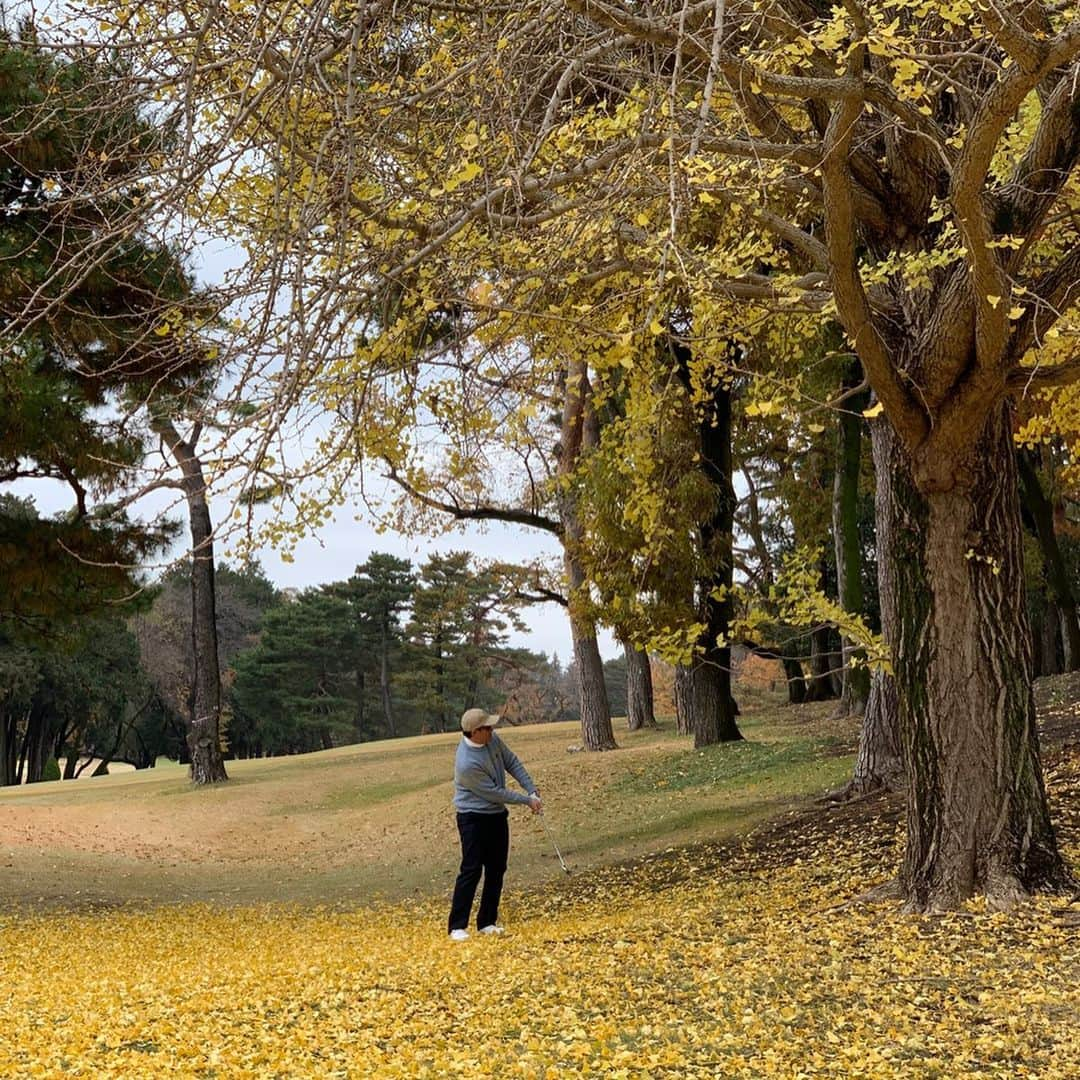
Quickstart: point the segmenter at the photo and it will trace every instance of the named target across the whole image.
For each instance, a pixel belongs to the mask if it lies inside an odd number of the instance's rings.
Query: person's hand
[[[535,793],[530,796],[528,805],[533,813],[536,814],[540,813],[542,809],[542,803],[538,794]]]

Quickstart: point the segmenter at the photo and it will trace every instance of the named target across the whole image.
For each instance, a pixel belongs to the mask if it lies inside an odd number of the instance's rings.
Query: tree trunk
[[[589,621],[582,621],[571,614],[571,624],[576,668],[579,681],[579,695],[583,744],[588,751],[612,750],[617,748],[613,733],[602,661],[593,624]]]
[[[47,723],[39,707],[33,707],[28,714],[26,731],[24,739],[20,772],[25,784],[41,782],[44,774]]]
[[[481,669],[479,658],[484,652],[482,645],[483,639],[482,626],[474,622],[474,630],[470,644],[474,650],[473,655],[475,659],[469,665],[470,673],[466,689],[464,704],[465,709],[475,707],[479,696]]]
[[[175,719],[170,715],[169,722],[169,727],[172,734],[176,741],[177,760],[178,764],[191,766],[191,756],[190,749],[185,730],[177,724]]]
[[[436,660],[435,669],[436,679],[435,692],[440,703],[445,702],[445,675],[443,661],[442,645],[441,638],[436,640],[435,655]],[[445,707],[440,704],[436,718],[437,731],[442,732],[448,731],[448,720]],[[465,706],[466,710],[471,707],[471,702],[466,702]]]
[[[365,733],[365,704],[366,682],[365,674],[361,664],[361,658],[357,656],[356,685],[356,707],[354,715],[354,735],[357,742],[364,741]]]
[[[789,704],[801,704],[806,700],[807,688],[801,661],[792,657],[784,656],[781,661],[787,683]]]
[[[1046,674],[1045,665],[1043,658],[1043,644],[1042,640],[1044,628],[1045,615],[1037,611],[1032,614],[1032,668],[1033,676],[1037,678]]]
[[[39,727],[33,740],[29,745],[26,769],[26,783],[34,783],[41,782],[44,778],[44,769],[46,762],[46,741],[43,730]]]
[[[891,649],[896,639],[898,612],[897,578],[895,533],[902,509],[894,503],[898,490],[903,498],[913,487],[910,475],[900,476],[904,464],[903,457],[897,453],[893,431],[887,421],[879,418],[871,423],[871,438],[876,480],[875,503],[875,524],[877,569],[882,635]],[[892,675],[882,670],[873,673],[867,706],[863,717],[858,756],[848,794],[861,795],[878,789],[899,790],[904,776],[899,729],[899,701],[896,683]]]
[[[192,543],[192,612],[193,684],[188,741],[191,754],[191,779],[197,784],[216,783],[227,779],[222,753],[220,733],[221,711],[221,691],[216,624],[215,574],[212,529],[200,468],[199,487],[189,497]]]
[[[994,410],[975,446],[953,467],[951,489],[937,479],[929,491],[903,490],[900,472],[893,501],[899,512],[895,542],[897,612],[896,673],[900,694],[901,737],[908,792],[907,848],[902,873],[908,904],[912,910],[951,909],[977,892],[984,892],[993,906],[1009,906],[1031,889],[1062,884],[1066,877],[1049,816],[1040,762],[1031,681],[1030,639],[1026,616],[1016,460],[1012,442],[1012,409],[1003,404]]]
[[[844,689],[843,672],[844,659],[842,645],[839,632],[830,625],[829,630],[830,652],[828,658],[828,673],[833,696],[839,699]]]
[[[692,691],[690,698],[692,709],[691,727],[695,748],[742,739],[736,722],[731,687],[731,652],[729,636],[733,607],[733,545],[735,498],[732,475],[731,430],[731,394],[729,385],[719,382],[712,390],[711,407],[699,412],[698,435],[702,473],[712,487],[714,500],[711,516],[701,526],[702,557],[712,573],[697,582],[699,617],[704,629],[696,645],[691,667]],[[692,400],[695,390],[690,370],[691,353],[686,345],[674,344],[680,379]]]
[[[863,421],[862,412],[868,402],[869,390],[851,396],[844,402],[839,418],[837,433],[837,454],[832,507],[832,516],[839,602],[844,611],[858,615],[863,614],[862,553],[858,524],[858,510]],[[849,640],[842,638],[841,677],[841,706],[847,715],[863,715],[870,690],[870,672],[863,662],[866,653]],[[855,389],[863,380],[862,367],[853,355],[845,371],[842,385],[845,390]]]
[[[156,757],[153,751],[147,745],[137,728],[132,729],[138,744],[138,752],[135,767],[140,770],[156,767]]]
[[[15,767],[15,746],[17,739],[16,735],[17,731],[15,713],[4,709],[0,714],[0,786],[9,786],[17,783]]]
[[[692,731],[695,749],[723,742],[742,740],[742,736],[736,721],[731,692],[730,665],[730,649],[714,651],[727,653],[726,661],[717,662],[707,655],[696,659],[692,672]]]
[[[628,730],[635,731],[648,727],[656,727],[651,671],[648,655],[645,650],[639,649],[630,644],[624,644],[624,655],[626,660],[627,678]]]
[[[58,767],[61,759],[66,758],[65,748],[69,740],[74,734],[69,728],[68,723],[62,723],[60,727],[55,731],[52,737],[52,745],[50,749],[50,755],[57,761]]]
[[[466,686],[465,695],[463,705],[464,709],[475,707],[479,695],[480,683],[478,667],[472,666],[472,672]]]
[[[833,656],[830,645],[830,626],[822,625],[814,628],[811,633],[810,679],[809,677],[805,701],[810,702],[829,700],[836,696],[832,678]]]
[[[1080,656],[1076,651],[1078,646],[1073,637],[1073,633],[1076,616],[1075,607],[1071,616],[1064,611],[1059,609],[1057,613],[1058,617],[1059,632],[1062,643],[1062,671],[1073,671],[1080,668]]]
[[[872,673],[870,692],[861,727],[858,753],[852,780],[845,793],[851,796],[865,795],[878,790],[898,791],[903,788],[904,772],[901,751],[899,725],[899,701],[895,679],[885,671],[877,670]]]
[[[390,737],[396,737],[396,727],[393,716],[392,709],[388,655],[389,649],[389,627],[384,623],[381,628],[380,655],[380,693],[384,717]]]
[[[676,667],[674,677],[674,695],[676,711],[676,730],[679,735],[690,735],[692,728],[693,706],[692,698],[693,688],[690,667],[681,664]]]
[[[1076,601],[1055,530],[1053,506],[1043,490],[1032,451],[1021,450],[1016,453],[1024,502],[1033,522],[1043,558],[1043,569],[1048,592],[1059,611],[1064,648],[1065,670],[1076,670],[1080,665],[1080,622],[1078,618]],[[1048,611],[1047,622],[1051,621],[1051,615]]]
[[[151,422],[154,429],[163,438],[182,474],[181,486],[188,506],[192,544],[191,559],[192,622],[191,627],[193,673],[189,696],[189,719],[187,741],[190,757],[190,777],[195,784],[217,783],[227,780],[221,744],[221,685],[217,637],[213,533],[201,463],[196,454],[198,427],[190,440],[182,440],[170,420],[156,418]]]
[[[585,574],[576,552],[582,541],[582,531],[569,485],[583,450],[596,446],[599,436],[591,406],[587,364],[575,358],[568,366],[565,381],[558,473],[566,485],[559,500],[565,572],[569,587],[568,608],[579,686],[580,719],[583,745],[589,752],[617,749],[613,730],[603,668],[596,637],[595,622],[591,613]]]
[[[1057,605],[1051,600],[1047,600],[1039,627],[1040,631],[1040,663],[1032,668],[1040,675],[1060,675],[1064,669],[1062,625],[1063,621]]]

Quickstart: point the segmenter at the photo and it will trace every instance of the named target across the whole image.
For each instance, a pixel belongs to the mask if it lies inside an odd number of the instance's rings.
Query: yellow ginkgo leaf
[[[471,292],[471,297],[474,302],[481,306],[489,306],[495,289],[490,281],[483,281],[476,284]]]

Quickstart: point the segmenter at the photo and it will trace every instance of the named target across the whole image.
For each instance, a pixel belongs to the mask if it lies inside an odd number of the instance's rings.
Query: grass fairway
[[[447,892],[456,871],[457,839],[450,799],[456,733],[352,746],[298,757],[229,762],[230,783],[210,789],[193,789],[183,768],[173,765],[74,783],[55,782],[0,790],[0,854],[8,872],[0,876],[0,902],[71,906],[188,901],[352,904]],[[681,844],[733,835],[786,810],[793,802],[835,786],[850,772],[854,725],[829,719],[833,704],[791,710],[767,699],[740,718],[746,741],[695,753],[667,722],[658,731],[619,733],[620,751],[601,755],[569,752],[580,736],[575,723],[508,729],[502,735],[524,762],[546,797],[548,820],[570,865],[581,870]],[[511,882],[518,885],[537,884],[560,872],[540,822],[514,808]]]
[[[566,752],[577,732],[565,726],[507,732],[542,784],[575,875],[561,875],[536,821],[515,818],[516,852],[503,912],[508,935],[450,943],[445,932],[447,891],[457,857],[446,777],[455,737],[435,737],[232,767],[234,782],[212,791],[192,791],[178,769],[0,794],[8,899],[34,903],[0,906],[0,1077],[183,1078],[187,1080],[441,1080],[445,1077],[538,1080],[599,1076],[616,1080],[851,1080],[1075,1080],[1080,1070],[1080,919],[1066,897],[1040,896],[1011,914],[988,913],[978,902],[945,917],[904,918],[893,903],[859,899],[896,870],[902,828],[897,800],[880,799],[827,808],[804,799],[847,776],[852,732],[823,706],[805,710],[766,708],[743,716],[748,742],[695,754],[668,730],[623,738],[624,750],[600,756]],[[1043,710],[1047,773],[1061,843],[1074,863],[1080,856],[1080,725],[1071,690]]]

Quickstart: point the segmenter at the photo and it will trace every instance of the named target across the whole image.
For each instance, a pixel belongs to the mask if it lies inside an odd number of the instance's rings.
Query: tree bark
[[[151,424],[163,439],[181,472],[181,485],[188,507],[192,543],[191,560],[192,621],[191,628],[193,672],[188,702],[189,720],[186,740],[190,755],[190,777],[195,784],[217,783],[227,780],[221,745],[221,686],[217,637],[213,533],[201,462],[196,453],[197,433],[188,441],[183,440],[170,420],[155,417]]]
[[[801,704],[806,700],[807,692],[806,682],[801,662],[793,657],[783,656],[781,661],[788,689],[788,704]]]
[[[691,727],[695,748],[741,739],[731,689],[731,652],[729,636],[733,605],[733,545],[735,498],[732,475],[730,386],[720,380],[712,390],[710,407],[698,415],[698,435],[702,473],[712,487],[715,499],[711,516],[701,526],[702,558],[712,572],[697,582],[698,617],[704,628],[697,642],[691,666]],[[680,377],[691,398],[695,390],[690,369],[690,349],[682,343],[672,343]]]
[[[627,675],[628,730],[633,731],[656,727],[651,670],[648,655],[645,650],[639,649],[628,643],[624,645]]]
[[[833,660],[834,654],[831,649],[830,634],[830,626],[822,625],[814,628],[811,632],[810,676],[807,682],[805,701],[810,702],[824,701],[835,698],[836,694],[832,677]]]
[[[384,620],[380,627],[380,694],[384,717],[390,737],[396,737],[396,727],[392,710],[389,664],[389,643],[390,633],[388,623]]]
[[[847,398],[840,413],[837,432],[837,457],[833,491],[832,516],[839,602],[844,611],[858,615],[863,614],[862,553],[858,524],[858,506],[863,424],[862,412],[869,398],[869,391],[864,391]],[[847,715],[863,715],[870,690],[870,671],[865,665],[865,652],[848,639],[841,638],[841,707]],[[854,390],[863,380],[863,373],[857,358],[851,357],[842,381],[844,390]]]
[[[1062,626],[1063,621],[1057,605],[1051,600],[1047,600],[1042,619],[1039,625],[1040,637],[1039,646],[1040,662],[1032,669],[1040,675],[1060,675],[1064,669],[1064,656]]]
[[[898,614],[898,602],[895,533],[901,509],[895,502],[897,489],[904,496],[913,489],[912,477],[899,474],[904,464],[903,457],[897,453],[894,433],[886,420],[879,418],[871,423],[871,440],[876,479],[875,502],[875,524],[877,569],[882,635],[891,649],[895,643]],[[849,795],[863,795],[879,789],[900,790],[904,776],[899,729],[899,698],[895,680],[891,674],[879,669],[873,673],[868,701],[861,728],[859,750],[852,780],[847,790]]]
[[[878,790],[899,791],[904,787],[904,773],[900,742],[898,693],[895,679],[885,671],[877,670],[872,673],[870,692],[861,728],[858,753],[852,780],[846,792],[850,796],[866,795]]]
[[[723,659],[715,663],[708,654],[696,659],[692,672],[692,731],[695,749],[730,741],[737,741],[743,738],[736,722],[733,698],[731,694],[730,661],[730,649],[714,650],[728,655]]]
[[[355,679],[356,705],[354,716],[354,734],[356,742],[364,742],[365,734],[365,706],[366,680],[364,671],[362,667],[362,658],[358,656],[356,661],[357,665]]]
[[[579,695],[583,744],[586,750],[593,751],[617,749],[612,728],[608,698],[603,673],[603,665],[599,650],[594,626],[591,621],[577,618],[571,614],[571,626],[576,666],[579,682]]]
[[[1080,665],[1080,622],[1078,618],[1076,601],[1055,530],[1053,506],[1043,490],[1032,452],[1019,449],[1017,457],[1022,494],[1026,508],[1033,522],[1043,558],[1043,570],[1048,591],[1060,614],[1065,670],[1076,670]],[[1047,618],[1049,622],[1053,613],[1048,611]]]
[[[46,721],[39,707],[35,706],[28,712],[26,730],[23,742],[19,771],[25,785],[42,781],[44,772],[47,729]]]
[[[11,786],[18,782],[15,767],[15,751],[17,739],[17,729],[16,714],[12,711],[6,709],[0,713],[0,786]]]
[[[933,484],[923,491],[897,488],[893,501],[899,512],[895,542],[897,614],[896,672],[900,693],[901,734],[908,793],[907,845],[902,873],[909,908],[919,910],[951,909],[981,891],[993,906],[1007,907],[1034,888],[1062,885],[1067,878],[1050,821],[1040,763],[1031,680],[1030,636],[1026,616],[1018,490],[1010,406],[995,407],[976,443],[954,470],[952,486]]]
[[[599,435],[591,408],[587,364],[576,358],[568,366],[565,381],[558,473],[564,486],[559,499],[559,509],[563,535],[564,567],[569,587],[568,609],[579,687],[580,719],[583,745],[588,752],[617,749],[596,633],[595,622],[591,613],[585,573],[576,552],[582,541],[582,532],[571,487],[574,471],[584,449],[595,446]]]
[[[1072,628],[1069,618],[1063,610],[1055,609],[1055,615],[1057,619],[1059,635],[1061,643],[1061,669],[1058,673],[1076,670],[1078,665],[1075,650],[1076,646],[1071,637]]]
[[[674,675],[674,695],[676,711],[676,730],[679,735],[690,735],[692,728],[693,704],[692,700],[693,684],[689,667],[681,664],[676,667]]]
[[[441,635],[435,641],[435,655],[436,695],[440,703],[445,701],[445,681]],[[442,733],[448,730],[448,721],[445,708],[440,705],[436,715],[437,730]],[[465,704],[466,711],[471,705],[470,701]]]

